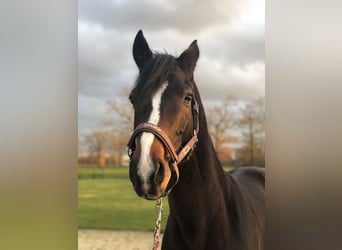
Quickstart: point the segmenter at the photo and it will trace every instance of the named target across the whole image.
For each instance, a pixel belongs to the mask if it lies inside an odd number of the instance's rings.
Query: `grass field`
[[[138,197],[134,191],[128,176],[128,167],[116,168],[99,168],[93,167],[91,168],[79,167],[78,172],[78,222],[79,228],[109,229],[124,230],[153,230],[156,218],[155,201],[148,201]],[[164,229],[168,218],[169,210],[167,198],[163,198],[162,229]],[[229,167],[225,167],[224,170],[229,170]]]
[[[128,177],[128,168],[110,168],[106,169],[90,168],[79,168],[78,193],[78,222],[79,228],[94,228],[109,229],[132,230],[153,230],[156,218],[155,201],[148,201],[138,197],[134,192]],[[163,198],[162,229],[166,224],[169,211],[168,209],[167,198]]]
[[[88,167],[79,167],[78,170],[78,179],[125,179],[129,181],[128,176],[128,169],[127,167],[115,168],[108,168]]]

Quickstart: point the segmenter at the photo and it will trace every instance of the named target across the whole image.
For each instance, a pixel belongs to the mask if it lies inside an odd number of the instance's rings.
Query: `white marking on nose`
[[[152,162],[150,157],[150,153],[151,147],[155,137],[153,133],[143,132],[140,139],[141,147],[141,152],[140,159],[138,163],[138,173],[141,177],[143,181],[143,187],[146,192],[149,186],[148,183],[148,178],[150,175]],[[158,125],[160,118],[160,107],[162,96],[168,84],[167,80],[158,90],[153,97],[152,102],[152,110],[148,122],[153,124]]]

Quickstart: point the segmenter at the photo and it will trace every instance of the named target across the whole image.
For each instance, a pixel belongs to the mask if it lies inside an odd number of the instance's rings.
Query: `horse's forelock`
[[[130,95],[130,100],[134,103],[140,103],[147,96],[152,96],[156,92],[163,82],[167,81],[170,73],[174,68],[176,62],[175,58],[171,55],[165,54],[158,54],[157,52],[149,63],[141,70],[133,88]]]

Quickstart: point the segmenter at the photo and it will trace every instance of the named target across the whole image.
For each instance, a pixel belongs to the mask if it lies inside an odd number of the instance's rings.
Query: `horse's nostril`
[[[164,167],[162,163],[163,162],[158,161],[156,168],[155,176],[155,180],[157,183],[161,183],[163,181],[164,175]]]

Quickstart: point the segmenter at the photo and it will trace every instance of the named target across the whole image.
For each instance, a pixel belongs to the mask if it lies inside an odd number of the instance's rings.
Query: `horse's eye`
[[[189,94],[185,96],[184,100],[188,105],[192,100],[192,95]]]
[[[134,104],[133,98],[132,94],[130,94],[128,100],[129,98],[130,103],[133,104]]]

